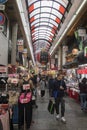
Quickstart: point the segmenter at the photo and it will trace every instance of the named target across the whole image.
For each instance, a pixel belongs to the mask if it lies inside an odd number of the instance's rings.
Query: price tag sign
[[[11,81],[11,83],[16,84],[18,83],[18,79],[14,78],[12,78]]]
[[[5,5],[0,4],[2,5],[0,5],[0,10],[5,10]]]
[[[24,84],[23,86],[23,90],[27,90],[30,89],[30,84]]]

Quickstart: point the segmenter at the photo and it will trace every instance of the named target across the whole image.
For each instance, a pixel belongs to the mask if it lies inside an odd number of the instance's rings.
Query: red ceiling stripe
[[[49,46],[51,45],[47,43],[47,46]]]
[[[36,36],[34,35],[31,37],[34,38]]]
[[[36,47],[36,44],[33,44],[34,47]]]
[[[28,8],[29,13],[31,13],[34,9],[34,4],[32,5]]]
[[[46,46],[46,48],[49,48],[51,46]]]
[[[36,47],[32,47],[34,48],[35,51],[36,49]]]
[[[34,31],[36,30],[32,30],[32,33],[36,32]]]
[[[36,39],[32,39],[33,43],[35,40]]]
[[[53,26],[53,29],[56,30],[58,28],[55,26]]]
[[[31,29],[34,29],[35,28],[34,24],[32,27],[31,25]]]
[[[47,40],[50,42],[53,40],[51,39]]]
[[[56,18],[55,21],[59,24],[60,23],[60,19],[58,18]]]
[[[53,28],[51,32],[53,34],[55,34],[55,32]]]
[[[50,36],[51,40],[53,37],[51,34]]]
[[[65,12],[65,8],[62,6],[60,6],[59,10],[63,15]]]
[[[31,18],[30,19],[30,23],[31,23],[36,19],[33,17]]]

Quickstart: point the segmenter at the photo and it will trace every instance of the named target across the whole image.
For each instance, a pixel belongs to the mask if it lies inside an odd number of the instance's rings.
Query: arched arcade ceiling
[[[70,8],[71,4],[70,0],[27,0],[28,12],[29,21],[31,33],[32,45],[33,45],[34,55],[35,55],[42,50],[44,50],[48,52],[52,45],[54,40],[55,40],[56,36],[56,35],[60,29],[63,23],[65,18],[65,13],[66,15],[69,10],[69,6]]]

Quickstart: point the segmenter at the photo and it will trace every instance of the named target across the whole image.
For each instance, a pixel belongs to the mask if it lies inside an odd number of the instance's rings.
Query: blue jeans
[[[87,94],[83,93],[80,93],[81,106],[82,109],[85,109],[85,103],[87,98]]]

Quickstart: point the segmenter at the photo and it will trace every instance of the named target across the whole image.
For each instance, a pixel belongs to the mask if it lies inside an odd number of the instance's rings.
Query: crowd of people
[[[27,130],[29,130],[31,125],[32,121],[33,108],[37,108],[38,110],[37,98],[37,94],[39,91],[39,95],[41,98],[42,99],[44,98],[46,89],[50,90],[49,91],[49,97],[52,97],[54,100],[56,115],[56,119],[62,119],[60,120],[64,123],[66,123],[65,114],[65,101],[64,97],[67,89],[66,83],[64,79],[64,75],[63,75],[60,73],[59,72],[55,78],[54,79],[52,75],[46,76],[40,74],[36,75],[35,74],[35,73],[30,74],[30,75],[27,73],[26,72],[23,76],[22,73],[19,75],[19,79],[20,93],[18,99],[18,124],[19,130],[22,130],[24,126],[24,122],[26,125]],[[81,107],[82,110],[86,109],[87,105],[87,79],[85,78],[83,78],[81,82],[79,84],[80,93]],[[61,108],[60,106],[61,104]]]
[[[22,76],[20,75],[19,81],[21,90],[20,93],[18,101],[18,105],[19,113],[18,118],[19,116],[19,121],[18,126],[19,124],[19,130],[21,130],[23,128],[24,124],[24,118],[26,123],[27,130],[30,128],[32,120],[32,116],[33,110],[32,112],[33,107],[38,108],[38,105],[36,104],[37,96],[37,90],[41,91],[39,93],[39,95],[42,97],[40,98],[44,98],[45,94],[45,90],[46,88],[49,89],[49,97],[53,97],[55,101],[55,108],[56,112],[57,116],[56,114],[56,119],[59,119],[61,115],[61,121],[66,122],[66,120],[64,116],[65,110],[65,101],[63,97],[64,97],[64,92],[66,89],[66,85],[61,74],[58,74],[56,78],[53,78],[51,74],[49,77],[48,77],[38,74],[40,75],[36,75],[33,73],[30,75],[26,74]],[[59,113],[59,107],[61,104],[61,113]],[[24,117],[25,115],[25,118]]]

